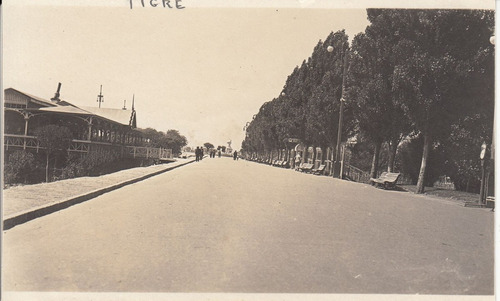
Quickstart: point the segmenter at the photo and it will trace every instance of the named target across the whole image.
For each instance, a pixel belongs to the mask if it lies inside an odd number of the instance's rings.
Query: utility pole
[[[100,92],[98,96],[97,97],[97,101],[99,104],[99,108],[101,108],[101,103],[104,102],[102,92],[102,85],[100,85]]]

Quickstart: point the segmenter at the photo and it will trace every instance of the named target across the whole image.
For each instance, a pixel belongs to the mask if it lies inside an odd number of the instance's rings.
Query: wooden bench
[[[377,178],[370,178],[370,182],[374,185],[378,187],[378,186],[382,186],[385,188],[383,189],[395,188],[396,186],[397,181],[400,175],[400,173],[394,173],[384,172]]]
[[[318,175],[322,174],[326,166],[327,165],[323,165],[323,164],[321,165],[317,168],[316,169],[312,169],[311,172],[316,175]]]
[[[382,179],[386,177],[384,176],[386,176],[388,172],[382,172],[382,174],[377,178],[370,178],[370,184],[375,185],[377,183],[378,179]]]
[[[306,172],[311,172],[314,167],[314,164],[312,163],[306,163],[308,164],[304,167],[303,171]]]
[[[309,163],[303,163],[299,166],[298,171],[305,172],[309,172],[313,169],[314,165],[315,164]]]

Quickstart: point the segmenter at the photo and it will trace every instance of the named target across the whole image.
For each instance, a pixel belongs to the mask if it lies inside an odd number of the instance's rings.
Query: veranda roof
[[[11,90],[29,97],[31,101],[33,101],[45,106],[40,108],[34,109],[33,111],[49,112],[65,114],[76,114],[86,116],[96,116],[126,126],[136,127],[136,116],[135,111],[131,110],[104,108],[81,106],[77,106],[64,100],[58,102],[54,102],[38,97],[29,94],[9,87],[7,90]]]
[[[109,108],[87,107],[82,106],[80,108],[95,115],[99,116],[118,123],[125,125],[131,125],[132,110],[115,109]]]
[[[92,115],[92,113],[85,110],[83,110],[77,107],[71,106],[57,106],[53,107],[47,107],[39,108],[38,111],[51,112],[58,113],[75,114],[88,115]]]
[[[57,105],[49,100],[44,99],[40,97],[35,96],[21,91],[13,88],[8,88],[4,90],[7,91],[13,91],[26,96],[32,101],[41,105],[46,106],[55,106]]]

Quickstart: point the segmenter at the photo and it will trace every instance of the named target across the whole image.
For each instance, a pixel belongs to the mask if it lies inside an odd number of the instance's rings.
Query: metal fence
[[[136,158],[169,159],[173,159],[173,154],[171,149],[158,148],[134,146],[123,146],[123,145],[106,142],[90,141],[73,139],[71,144],[68,149],[68,152],[77,153],[87,153],[92,152],[93,149],[102,148],[112,149],[123,156]],[[31,149],[37,152],[46,148],[40,146],[39,140],[32,136],[4,134],[4,144],[5,150],[16,149]]]
[[[346,165],[345,167],[344,165],[343,176],[346,178],[353,181],[358,182],[365,183],[369,183],[370,179],[370,175],[369,172],[364,171],[352,165]]]
[[[366,183],[370,183],[370,179],[371,177],[369,172],[360,169],[350,164],[345,164],[344,169],[343,176],[348,179],[357,182]],[[416,185],[415,181],[409,176],[405,174],[400,174],[397,183],[399,185]],[[378,176],[382,175],[382,171],[378,171]]]

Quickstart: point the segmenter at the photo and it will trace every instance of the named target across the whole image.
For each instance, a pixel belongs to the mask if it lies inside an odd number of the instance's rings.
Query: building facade
[[[131,110],[76,106],[59,98],[59,90],[52,99],[48,100],[11,88],[4,90],[4,147],[6,154],[19,149],[38,152],[42,148],[34,135],[36,129],[45,125],[51,124],[68,127],[72,134],[72,143],[67,152],[85,154],[102,149],[112,150],[122,157],[137,157],[159,159],[172,159],[171,150],[146,147],[148,140],[137,126],[137,116],[133,104]]]

